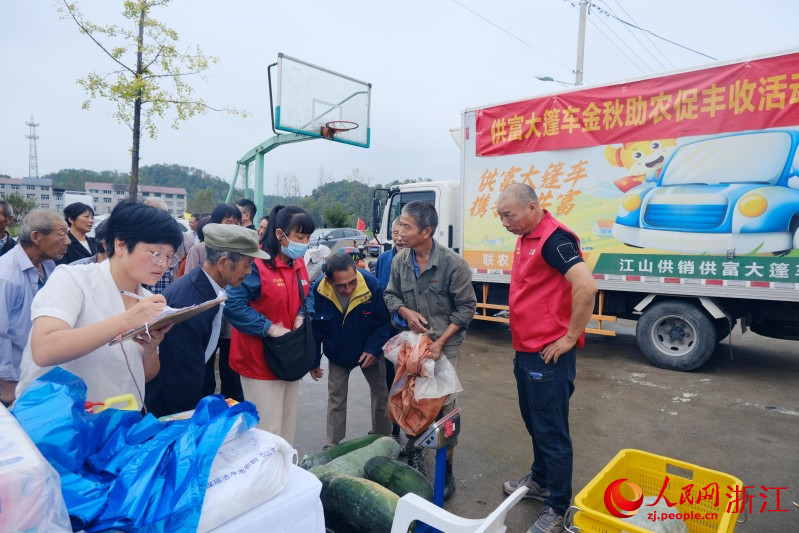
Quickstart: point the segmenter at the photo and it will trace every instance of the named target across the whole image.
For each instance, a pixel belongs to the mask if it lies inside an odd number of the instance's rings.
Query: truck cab
[[[729,257],[757,252],[783,252],[799,247],[799,131],[766,130],[718,136],[685,144],[675,150],[656,183],[641,185],[630,191],[621,201],[613,227],[613,236],[627,245],[696,253],[723,254]]]
[[[460,185],[457,181],[430,181],[426,182],[409,183],[393,186],[387,189],[376,189],[372,205],[372,227],[375,233],[375,237],[381,244],[383,250],[387,250],[393,247],[391,229],[391,225],[394,220],[399,217],[402,209],[406,204],[412,201],[423,201],[432,203],[436,209],[439,217],[439,223],[434,237],[438,243],[443,244],[457,252],[461,245],[461,208]],[[378,197],[381,193],[386,196],[382,201]]]

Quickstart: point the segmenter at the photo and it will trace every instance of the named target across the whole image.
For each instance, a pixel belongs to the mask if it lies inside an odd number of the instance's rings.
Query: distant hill
[[[314,189],[310,195],[288,197],[273,195],[263,195],[262,203],[266,215],[274,205],[298,205],[311,214],[320,226],[326,223],[324,212],[336,206],[348,215],[348,225],[354,227],[358,216],[369,223],[370,207],[375,188],[381,188],[380,184],[372,186],[355,179],[328,182]],[[176,165],[157,164],[140,167],[140,183],[146,185],[154,185],[186,188],[188,195],[188,207],[191,212],[210,211],[214,205],[225,201],[230,187],[229,183],[200,169]],[[53,187],[75,190],[85,190],[85,181],[126,184],[129,178],[127,173],[115,171],[95,171],[83,169],[65,169],[41,177],[53,180]],[[385,186],[424,180],[420,179],[409,179],[404,181],[395,180]],[[233,200],[245,197],[243,188],[235,190]],[[299,189],[295,176],[293,187],[285,187],[298,193]],[[248,198],[254,198],[254,191],[250,188]]]

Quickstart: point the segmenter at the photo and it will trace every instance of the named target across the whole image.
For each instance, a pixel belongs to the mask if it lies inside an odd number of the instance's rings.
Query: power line
[[[588,22],[604,37],[623,55],[631,62],[636,68],[644,74],[647,74],[641,67],[638,62],[634,61],[629,55],[611,39],[595,24],[591,18],[587,18]]]
[[[614,29],[610,27],[610,26],[604,18],[605,17],[599,17],[599,21],[606,27],[608,31],[626,47],[639,61],[642,65],[646,65],[651,73],[652,69],[649,65],[649,63],[642,58],[629,44],[616,33]]]
[[[621,23],[653,36],[664,41],[702,56],[706,57],[715,61],[717,58],[711,56],[661,36],[653,32],[628,21],[624,20],[595,4],[589,3],[589,7],[595,7],[598,12],[615,19]],[[573,2],[572,5],[574,7]],[[569,1],[571,0],[564,0]]]
[[[665,65],[660,60],[650,49],[645,43],[641,41],[638,37],[630,28],[631,27],[625,25],[624,27],[627,31],[655,61],[659,65],[661,69],[666,69]],[[673,69],[675,67],[651,39],[648,35],[644,34],[646,38],[650,43],[670,65]],[[635,23],[638,24],[623,7],[618,0],[614,0],[625,14]],[[613,10],[605,0],[600,1],[607,6],[609,11],[613,14]]]
[[[466,10],[504,33],[520,42],[535,51],[567,69],[572,73],[575,73],[572,68],[529,43],[480,14],[469,8],[456,0],[450,0],[455,4]]]

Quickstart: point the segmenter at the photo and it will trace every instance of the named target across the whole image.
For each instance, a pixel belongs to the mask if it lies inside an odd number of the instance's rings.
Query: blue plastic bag
[[[243,420],[241,431],[257,424],[258,417],[255,405],[245,402],[229,407],[222,396],[211,396],[201,399],[191,419],[162,423],[150,415],[143,416],[138,412],[109,409],[96,414],[85,413],[86,385],[79,377],[57,367],[32,383],[16,402],[13,413],[30,438],[61,476],[62,489],[73,527],[90,533],[112,529],[158,533],[196,531],[200,515],[210,468],[217,451],[240,415]]]

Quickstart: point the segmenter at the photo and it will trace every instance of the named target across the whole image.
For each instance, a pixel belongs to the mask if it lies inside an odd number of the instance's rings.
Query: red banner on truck
[[[496,156],[631,142],[642,140],[743,131],[794,125],[799,114],[799,52],[633,82],[600,87],[505,104],[476,111],[476,156]]]

